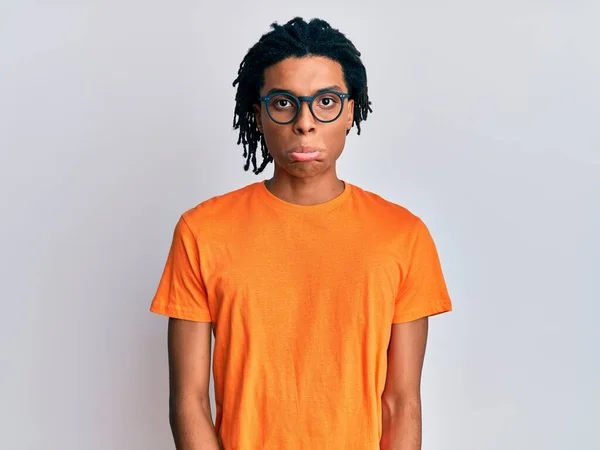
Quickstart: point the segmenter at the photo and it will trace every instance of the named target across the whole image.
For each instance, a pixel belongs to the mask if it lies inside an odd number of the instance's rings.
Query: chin
[[[284,171],[290,175],[297,178],[305,178],[325,174],[330,168],[330,164],[328,164],[326,160],[315,160],[308,162],[303,162],[291,161],[284,164],[280,164],[276,162],[276,165],[280,171]]]

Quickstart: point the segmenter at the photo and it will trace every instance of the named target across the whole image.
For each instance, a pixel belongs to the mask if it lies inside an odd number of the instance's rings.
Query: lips
[[[305,146],[299,146],[294,148],[290,151],[293,153],[309,153],[320,152],[320,149],[316,148],[317,147]]]
[[[305,146],[301,146],[296,148],[295,148],[290,152],[290,156],[293,160],[302,162],[313,161],[319,159],[321,155],[321,150],[317,148],[313,147]]]

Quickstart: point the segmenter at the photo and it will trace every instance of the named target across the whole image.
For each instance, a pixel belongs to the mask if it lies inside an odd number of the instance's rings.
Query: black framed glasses
[[[298,117],[301,107],[301,102],[307,102],[310,110],[314,118],[318,121],[324,123],[329,123],[338,119],[342,113],[345,100],[351,96],[347,93],[343,93],[328,90],[319,93],[313,96],[296,96],[288,92],[276,92],[259,99],[265,104],[268,115],[275,123],[284,125],[294,122]]]

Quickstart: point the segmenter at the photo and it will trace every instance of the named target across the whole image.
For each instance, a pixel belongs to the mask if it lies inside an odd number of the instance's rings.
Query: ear
[[[355,103],[353,99],[349,99],[347,103],[347,117],[346,130],[349,132],[353,125],[354,119],[354,107]]]
[[[254,104],[253,107],[255,115],[256,123],[257,126],[261,134],[262,132],[263,134],[262,121],[262,115],[261,104]]]

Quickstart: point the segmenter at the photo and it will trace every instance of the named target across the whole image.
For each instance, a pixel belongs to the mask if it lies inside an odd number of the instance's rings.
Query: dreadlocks
[[[248,52],[239,66],[238,75],[232,85],[237,87],[233,126],[240,131],[237,144],[243,144],[243,156],[247,159],[243,170],[248,171],[251,162],[254,174],[260,174],[273,159],[267,148],[264,137],[257,127],[253,105],[259,101],[259,92],[263,85],[265,69],[289,57],[302,57],[310,55],[326,57],[338,62],[342,67],[346,83],[349,89],[350,98],[354,100],[354,122],[357,128],[357,135],[361,132],[360,123],[367,118],[368,113],[372,111],[368,95],[366,70],[360,58],[361,54],[353,44],[345,35],[330,26],[325,20],[313,19],[307,22],[297,16],[282,26],[274,22],[271,26],[271,31],[263,35],[260,39]],[[262,162],[257,168],[256,151],[260,141]]]

